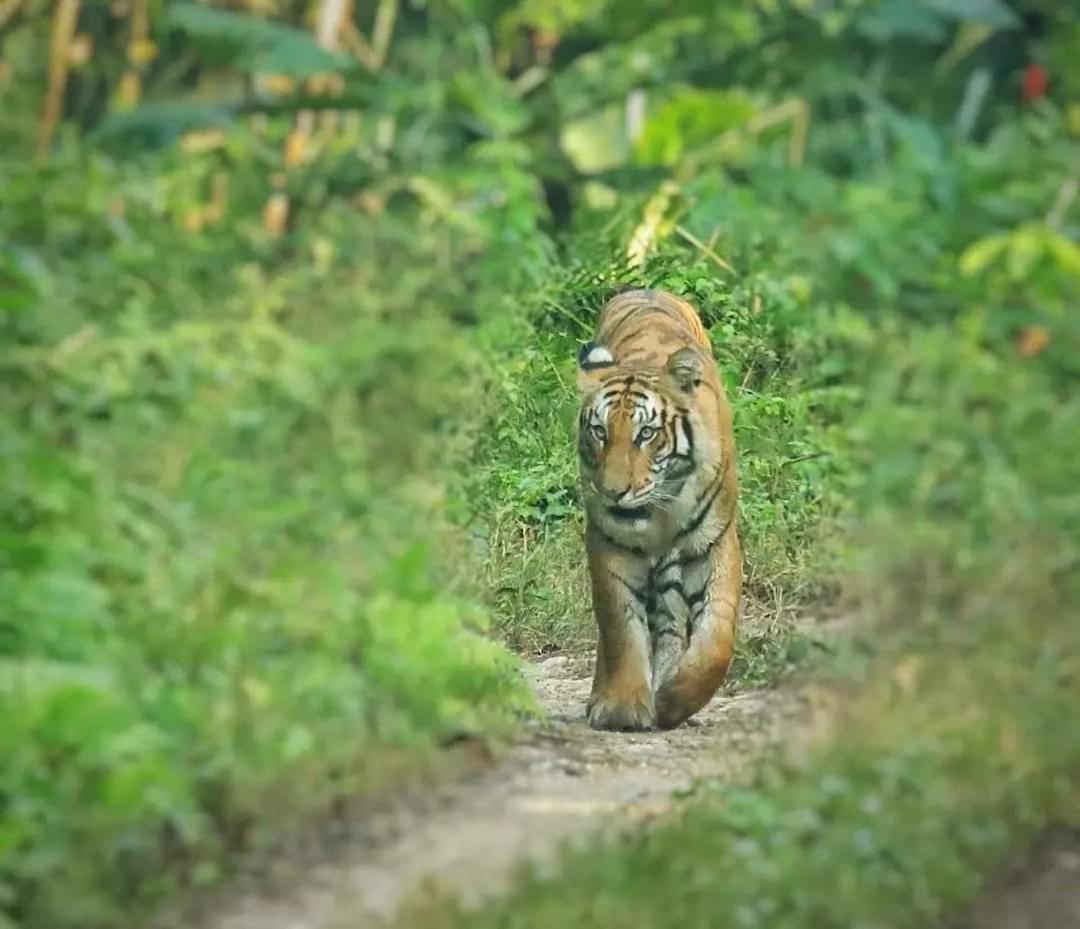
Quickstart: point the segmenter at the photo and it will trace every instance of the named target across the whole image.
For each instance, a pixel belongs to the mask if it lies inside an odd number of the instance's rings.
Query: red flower
[[[1029,64],[1024,72],[1023,81],[1023,96],[1025,101],[1030,102],[1044,97],[1047,91],[1049,76],[1045,68],[1035,64]]]

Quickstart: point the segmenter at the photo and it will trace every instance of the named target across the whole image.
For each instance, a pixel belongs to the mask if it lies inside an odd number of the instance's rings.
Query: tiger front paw
[[[590,699],[586,709],[589,726],[595,730],[618,731],[641,731],[655,728],[656,716],[651,693],[646,694],[629,700],[603,695]]]

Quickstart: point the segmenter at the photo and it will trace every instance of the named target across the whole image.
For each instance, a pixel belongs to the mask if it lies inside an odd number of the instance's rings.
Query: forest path
[[[394,918],[405,903],[437,888],[473,905],[505,890],[523,864],[545,866],[564,842],[645,823],[672,810],[678,794],[699,778],[732,779],[770,748],[798,741],[811,730],[808,695],[795,688],[760,690],[717,697],[688,724],[670,732],[604,733],[589,730],[583,712],[591,681],[591,660],[560,656],[527,666],[531,686],[551,717],[546,722],[523,725],[496,764],[418,795],[409,793],[349,825],[348,834],[327,860],[304,871],[302,880],[260,881],[259,890],[228,896],[225,904],[186,925],[215,929],[358,929]]]

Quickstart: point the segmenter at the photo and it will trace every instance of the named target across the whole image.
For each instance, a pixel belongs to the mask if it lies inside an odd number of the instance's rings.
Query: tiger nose
[[[601,490],[605,496],[614,503],[617,503],[628,496],[632,495],[633,489],[631,485],[618,486],[604,485]]]

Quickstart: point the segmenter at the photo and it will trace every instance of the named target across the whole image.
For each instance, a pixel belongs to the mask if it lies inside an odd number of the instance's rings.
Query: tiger
[[[586,516],[585,543],[593,609],[598,631],[594,676],[585,712],[593,729],[626,731],[676,728],[704,707],[723,683],[732,660],[743,584],[742,556],[737,519],[738,491],[732,413],[702,320],[691,304],[666,291],[634,288],[618,292],[601,309],[595,337],[579,349],[577,381],[581,399],[577,439],[582,499]]]

